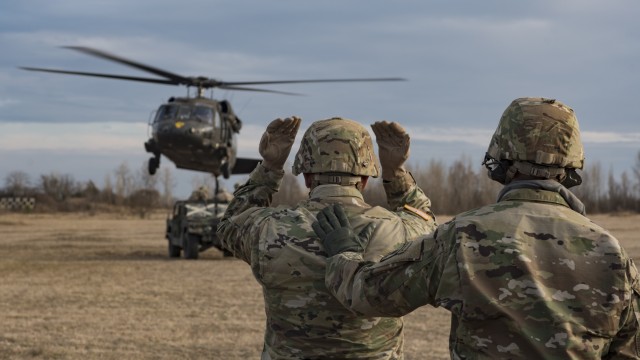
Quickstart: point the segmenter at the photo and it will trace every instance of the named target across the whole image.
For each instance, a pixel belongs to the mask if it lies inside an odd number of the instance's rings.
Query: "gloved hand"
[[[283,120],[279,118],[272,121],[268,126],[261,138],[259,146],[259,152],[263,159],[262,164],[266,169],[277,171],[282,170],[291,150],[293,144],[301,122],[299,117],[293,116]]]
[[[379,121],[371,125],[372,129],[375,134],[382,171],[382,176],[383,180],[391,180],[406,173],[404,165],[409,156],[410,138],[408,134],[402,126],[395,122]]]
[[[346,251],[363,253],[366,245],[367,245],[372,234],[375,229],[375,225],[370,223],[357,235],[351,225],[342,205],[337,204],[333,206],[328,206],[319,212],[316,217],[317,221],[312,224],[312,228],[323,243],[326,252],[329,257]]]

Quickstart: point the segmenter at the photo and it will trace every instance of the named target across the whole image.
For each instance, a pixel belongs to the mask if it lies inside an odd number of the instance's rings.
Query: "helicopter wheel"
[[[148,162],[148,171],[150,175],[154,175],[159,167],[160,160],[159,157],[151,157]]]

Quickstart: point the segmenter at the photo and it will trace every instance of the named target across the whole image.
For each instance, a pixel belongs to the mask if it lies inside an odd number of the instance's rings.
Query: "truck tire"
[[[169,258],[176,258],[180,257],[182,249],[178,246],[173,245],[169,239],[168,242],[168,250]]]
[[[185,233],[183,238],[184,242],[184,259],[198,259],[199,245],[199,240],[197,236],[191,234]]]

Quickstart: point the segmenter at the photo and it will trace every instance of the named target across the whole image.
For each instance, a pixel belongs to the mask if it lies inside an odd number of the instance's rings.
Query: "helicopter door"
[[[227,116],[225,116],[220,119],[220,142],[225,144],[228,148],[232,146],[231,142],[232,140],[232,130],[231,130],[229,122],[227,120]]]
[[[214,141],[217,143],[223,143],[225,138],[226,138],[224,122],[222,121],[221,120],[220,114],[216,111],[214,113],[214,123],[213,121],[214,130],[211,137],[215,137]]]

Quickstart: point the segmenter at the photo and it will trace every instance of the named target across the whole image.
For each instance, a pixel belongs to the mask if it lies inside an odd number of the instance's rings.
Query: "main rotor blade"
[[[97,73],[85,72],[71,71],[50,69],[29,67],[20,67],[20,69],[31,71],[36,71],[54,73],[66,74],[97,77],[116,79],[144,82],[172,85],[180,85],[180,83],[176,81],[167,79],[159,79],[127,76]]]
[[[170,79],[179,84],[192,85],[190,79],[158,68],[153,67],[127,59],[107,53],[106,52],[87,47],[77,46],[63,46],[66,48],[74,50],[105,59],[113,61],[132,67]]]
[[[221,89],[231,90],[246,91],[262,92],[273,93],[282,94],[286,95],[303,96],[303,94],[273,90],[263,89],[250,88],[234,86],[222,85],[218,85],[220,86],[215,86]]]
[[[220,84],[225,85],[252,85],[275,84],[300,83],[315,83],[338,82],[365,82],[388,81],[406,81],[406,79],[397,77],[392,77],[390,78],[358,78],[336,79],[314,79],[292,80],[268,81],[235,82],[227,82],[221,81]]]

